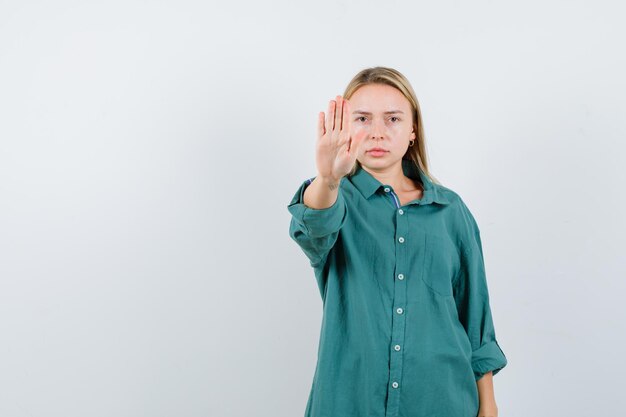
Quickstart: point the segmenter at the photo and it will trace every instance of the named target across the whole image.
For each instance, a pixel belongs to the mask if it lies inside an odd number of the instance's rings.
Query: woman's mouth
[[[371,156],[378,157],[385,155],[388,151],[385,150],[381,148],[374,148],[370,150],[367,153],[371,155]]]

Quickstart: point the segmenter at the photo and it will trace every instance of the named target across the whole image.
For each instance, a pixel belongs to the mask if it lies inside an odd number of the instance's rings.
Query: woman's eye
[[[365,121],[360,119],[365,119],[365,116],[361,116],[356,119],[356,120],[361,121]]]
[[[397,121],[401,120],[397,117],[393,116],[389,119],[392,119],[392,121]],[[394,119],[396,120],[393,120]]]

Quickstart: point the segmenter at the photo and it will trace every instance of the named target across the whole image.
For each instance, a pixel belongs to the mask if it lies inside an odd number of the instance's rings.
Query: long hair
[[[411,160],[433,183],[440,184],[440,182],[429,172],[424,130],[419,103],[416,95],[409,81],[398,71],[392,68],[377,66],[378,67],[367,68],[359,72],[349,83],[344,92],[343,97],[349,100],[352,95],[361,87],[370,84],[381,84],[388,85],[395,88],[401,92],[409,102],[412,108],[412,119],[413,127],[416,137],[414,145],[409,147],[402,159]],[[360,166],[360,162],[357,159],[352,169],[348,175],[353,175]]]

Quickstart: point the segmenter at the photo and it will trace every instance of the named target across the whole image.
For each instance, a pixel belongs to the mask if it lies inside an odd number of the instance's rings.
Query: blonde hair
[[[420,168],[429,179],[436,184],[441,184],[438,180],[432,176],[428,168],[428,160],[425,141],[425,137],[419,103],[416,95],[409,81],[398,71],[391,68],[378,66],[364,69],[354,76],[344,91],[343,97],[349,100],[352,95],[361,87],[370,84],[381,84],[388,85],[395,88],[401,92],[409,102],[412,108],[412,114],[413,128],[416,134],[416,139],[414,145],[409,147],[402,159],[406,159],[412,161],[416,166]],[[357,160],[349,174],[349,176],[353,175],[360,166],[360,162]]]

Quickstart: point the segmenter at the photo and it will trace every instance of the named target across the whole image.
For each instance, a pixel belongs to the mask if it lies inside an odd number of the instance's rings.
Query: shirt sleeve
[[[465,205],[462,204],[465,219],[468,226],[469,236],[461,251],[461,266],[453,284],[453,293],[460,321],[467,332],[472,349],[472,358],[471,362],[476,381],[491,370],[494,376],[507,365],[507,359],[496,339],[495,329],[489,302],[489,297],[480,232],[475,220]]]
[[[289,230],[289,235],[300,247],[308,258],[312,267],[316,268],[323,263],[338,238],[339,232],[345,222],[347,210],[343,190],[339,186],[337,199],[332,206],[322,209],[314,209],[304,205],[304,191],[315,177],[304,181],[295,194],[288,206],[288,210],[292,215]]]

